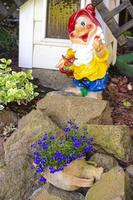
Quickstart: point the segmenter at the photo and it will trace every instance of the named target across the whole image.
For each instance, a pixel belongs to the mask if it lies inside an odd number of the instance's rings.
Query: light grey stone
[[[99,182],[96,183],[88,192],[86,196],[85,200],[112,200],[121,199],[132,200],[132,194],[129,195],[129,191],[126,186],[126,180],[125,182],[126,176],[122,168],[118,167],[115,167],[108,172],[104,174],[103,175]]]
[[[37,107],[38,109],[42,111],[44,115],[49,116],[55,122],[63,128],[68,120],[70,119],[75,120],[75,121],[78,125],[89,124],[112,124],[111,111],[111,110],[107,101],[94,99],[85,97],[69,96],[61,96],[57,95],[55,96],[49,96],[45,97],[38,102]]]
[[[133,165],[131,165],[127,167],[126,170],[129,175],[129,176],[133,178]]]
[[[104,171],[108,171],[114,167],[114,166],[118,166],[118,163],[115,158],[109,155],[102,153],[96,153],[91,157],[90,161],[94,161],[97,165],[99,167],[103,167],[104,169]]]
[[[95,139],[94,140],[93,144],[97,147],[98,151],[102,151],[102,150],[107,153],[114,156],[115,158],[128,162],[130,157],[131,157],[132,152],[133,142],[130,136],[129,135],[129,129],[127,126],[115,125],[87,125],[88,130],[89,132],[89,136],[90,136]]]
[[[45,187],[38,191],[36,192],[38,193],[34,193],[30,199],[31,200],[69,200],[67,199],[72,200],[84,200],[85,198],[81,193],[77,192],[70,192],[59,189],[51,185],[46,185]]]
[[[131,187],[133,191],[133,165],[128,166],[126,169],[127,174],[128,173],[131,183]]]
[[[64,74],[59,72],[58,70],[54,70],[42,69],[33,68],[33,74],[34,78],[38,78],[42,85],[46,87],[55,89],[56,90],[61,90],[67,87],[71,87],[72,86],[71,79],[69,78]]]
[[[61,90],[63,91],[53,91],[46,94],[46,96],[50,96],[48,97],[53,96],[79,96],[72,93],[68,92]]]
[[[4,127],[10,125],[11,123],[14,124],[18,122],[18,118],[16,114],[10,110],[9,110],[3,109],[5,110],[0,110],[0,136],[2,132]]]

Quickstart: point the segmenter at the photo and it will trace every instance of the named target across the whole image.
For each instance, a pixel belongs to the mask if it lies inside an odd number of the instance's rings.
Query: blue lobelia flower
[[[41,139],[40,141],[39,139],[37,143],[39,144],[37,145],[39,145],[43,144],[42,143]]]
[[[85,139],[85,135],[81,135],[81,139]]]
[[[70,138],[70,137],[67,133],[66,135],[66,140],[69,140]]]
[[[71,129],[67,127],[65,127],[64,130],[65,133],[67,133],[71,131]]]
[[[66,155],[65,157],[62,153],[62,155],[60,155],[57,159],[58,162],[62,162],[62,161],[66,160]]]
[[[62,155],[59,151],[55,151],[54,155],[56,156],[54,157],[60,157],[58,156]]]
[[[60,167],[56,170],[58,171],[56,172],[61,171],[65,168],[62,167]]]
[[[35,164],[39,164],[41,160],[39,157],[36,157],[34,161]]]
[[[72,126],[73,124],[72,120],[68,120],[67,122],[69,126]]]
[[[76,155],[72,156],[72,160],[76,160],[78,157],[79,156]]]
[[[79,148],[80,147],[80,143],[78,142],[76,142],[71,145],[74,147]]]
[[[96,139],[93,138],[88,139],[92,142]]]
[[[55,136],[53,135],[51,135],[50,138],[51,141],[55,139]]]
[[[42,175],[39,180],[41,182],[46,182],[46,177],[45,179]]]
[[[37,151],[33,153],[35,154],[34,155],[38,157],[40,157],[40,155]]]
[[[78,138],[78,140],[75,140],[72,145],[74,147],[79,148],[81,144],[81,142]]]
[[[83,154],[79,154],[78,157],[78,158],[82,158],[83,156]]]
[[[44,150],[47,150],[48,148],[48,146],[44,143],[42,146]]]
[[[37,168],[36,171],[38,173],[42,173],[43,171],[43,169],[39,168]]]
[[[44,167],[44,165],[41,161],[38,165],[39,168],[43,169]]]
[[[93,149],[93,145],[91,145],[89,146],[84,148],[84,153],[86,153],[92,150]]]
[[[45,141],[47,138],[48,134],[46,133],[45,133],[42,139],[43,140]]]
[[[41,161],[43,162],[41,163],[46,163],[47,159],[46,157],[44,159],[43,157]]]
[[[75,142],[77,140],[75,135],[72,136],[72,141]]]
[[[55,173],[56,171],[57,170],[53,168],[55,167],[51,166],[49,167],[50,173]]]
[[[32,145],[31,143],[31,148],[35,148],[36,146],[37,145],[33,143]]]
[[[80,128],[75,124],[74,129],[77,130]]]

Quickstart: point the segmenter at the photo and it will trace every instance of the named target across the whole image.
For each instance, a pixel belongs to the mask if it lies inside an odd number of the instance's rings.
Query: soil
[[[110,105],[112,108],[112,115],[113,123],[116,125],[126,125],[130,128],[131,132],[132,135],[133,133],[133,80],[127,78],[127,77],[118,76],[116,77],[111,77],[108,85],[107,90],[105,94],[105,98],[109,101]]]

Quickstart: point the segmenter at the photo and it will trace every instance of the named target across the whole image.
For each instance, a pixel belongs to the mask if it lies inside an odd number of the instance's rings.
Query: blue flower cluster
[[[71,120],[68,121],[68,126],[64,128],[64,136],[58,139],[53,135],[45,133],[44,136],[35,143],[32,144],[31,147],[33,151],[34,159],[34,165],[33,165],[36,172],[41,175],[38,179],[42,182],[45,182],[46,180],[43,176],[43,171],[44,173],[45,169],[49,169],[50,173],[54,173],[62,170],[75,159],[81,158],[87,153],[93,150],[93,146],[92,143],[94,140],[93,138],[89,138],[88,136],[88,132],[86,128],[80,128]]]

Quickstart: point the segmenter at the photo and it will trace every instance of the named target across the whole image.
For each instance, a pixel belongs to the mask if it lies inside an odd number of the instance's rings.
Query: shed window
[[[67,39],[68,39],[68,33],[67,28],[68,20],[71,15],[74,12],[79,9],[80,9],[80,4],[81,0],[48,0],[47,7],[47,20],[46,33],[46,37],[49,38]]]

